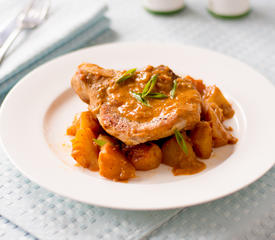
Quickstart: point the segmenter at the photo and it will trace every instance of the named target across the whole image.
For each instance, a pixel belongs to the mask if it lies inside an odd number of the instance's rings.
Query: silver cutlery
[[[25,13],[29,8],[30,6],[34,1],[35,0],[31,0],[27,5],[25,5],[23,9],[14,17],[10,20],[8,24],[4,25],[6,26],[2,28],[0,32],[0,48],[7,39],[16,27],[17,26],[16,21],[19,15],[21,14],[21,15]]]
[[[5,27],[0,30],[0,47],[2,46],[5,41],[6,41],[8,37],[15,28],[16,27],[15,20],[17,18],[13,18],[9,23],[5,25]]]
[[[1,48],[0,49],[0,63],[2,62],[7,52],[12,44],[20,33],[22,31],[26,29],[32,29],[36,27],[42,23],[46,17],[50,7],[50,0],[35,0],[31,1],[27,8],[18,15],[16,19],[16,26],[15,28],[10,35],[3,44]]]

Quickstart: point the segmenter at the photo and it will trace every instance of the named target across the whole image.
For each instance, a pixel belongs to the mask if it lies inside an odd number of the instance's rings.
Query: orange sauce
[[[173,167],[172,172],[175,176],[182,175],[190,175],[198,173],[202,171],[206,168],[206,164],[202,162],[198,161],[194,161],[193,163],[192,161],[192,164],[183,168],[174,168]]]
[[[152,71],[149,65],[145,71],[137,72],[134,77],[118,84],[114,80],[108,88],[108,93],[106,101],[112,105],[115,104],[115,105],[122,116],[133,121],[146,122],[150,121],[154,118],[160,116],[164,118],[174,112],[181,115],[188,112],[191,104],[197,103],[201,103],[201,98],[197,90],[193,86],[191,80],[179,78],[169,72],[169,69],[165,67],[162,69],[156,69]],[[132,96],[131,92],[142,93],[143,90],[146,84],[154,74],[158,74],[157,82],[151,92],[154,93],[160,93],[165,94],[167,98],[160,99],[146,98],[147,102],[152,106],[150,107],[146,106]],[[169,98],[174,79],[177,79],[177,91],[174,99]]]
[[[232,136],[226,131],[232,131],[232,127],[225,127],[222,120],[230,118],[234,115],[234,111],[231,105],[225,98],[219,89],[215,86],[206,87],[201,80],[192,79],[189,75],[185,78],[177,77],[167,66],[160,66],[156,68],[149,66],[143,71],[139,72],[135,72],[133,76],[123,82],[117,83],[117,81],[126,71],[105,70],[101,68],[97,68],[99,72],[90,74],[88,64],[88,68],[82,73],[77,76],[86,80],[80,83],[87,83],[88,88],[95,89],[97,91],[89,91],[82,86],[78,88],[80,92],[80,96],[82,100],[89,104],[90,112],[83,112],[79,118],[75,117],[72,125],[67,130],[67,135],[76,136],[73,141],[73,150],[72,155],[78,163],[74,166],[82,166],[94,171],[99,170],[101,175],[112,180],[127,183],[129,178],[135,178],[135,170],[141,170],[135,165],[138,155],[137,153],[134,160],[124,153],[122,147],[116,147],[112,144],[106,144],[100,147],[94,145],[93,139],[97,137],[99,133],[105,134],[99,124],[93,117],[97,114],[103,102],[115,107],[119,112],[121,117],[140,123],[152,122],[158,118],[162,120],[170,119],[174,116],[180,116],[188,122],[194,122],[194,126],[183,129],[193,131],[193,133],[182,131],[183,138],[187,149],[186,151],[180,147],[175,137],[171,137],[161,144],[161,150],[159,149],[163,163],[173,167],[172,172],[175,176],[180,175],[190,175],[198,173],[202,171],[206,168],[206,164],[198,160],[196,156],[200,156],[200,151],[196,150],[198,146],[205,152],[211,152],[213,147],[212,140],[216,141],[215,147],[236,143],[237,139]],[[147,106],[134,97],[132,93],[142,93],[146,85],[154,75],[157,75],[157,81],[150,93],[166,94],[166,98],[157,99],[146,97],[144,98],[150,106]],[[192,138],[195,125],[199,120],[209,122],[208,127],[211,128],[208,135],[204,132],[200,130],[198,138]],[[142,155],[146,160],[146,154],[152,159],[156,154],[151,156],[145,145],[142,145]],[[175,98],[171,98],[170,93],[175,80],[177,83]],[[195,110],[201,110],[202,105],[202,109],[201,120],[199,113],[197,120],[191,112]],[[158,130],[154,127],[148,132],[152,135],[156,134]],[[100,81],[101,78],[107,78],[107,81]],[[207,154],[205,158],[209,158],[211,154]],[[81,134],[77,134],[81,131],[85,131]],[[97,163],[92,166],[90,163]],[[89,99],[89,92],[91,95]]]

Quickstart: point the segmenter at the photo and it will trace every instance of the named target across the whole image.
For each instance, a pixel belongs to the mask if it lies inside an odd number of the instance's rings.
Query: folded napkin
[[[87,0],[77,1],[59,0],[51,2],[51,8],[49,12],[48,17],[41,25],[34,29],[22,32],[10,50],[0,66],[0,98],[19,80],[27,73],[35,67],[49,59],[80,47],[89,41],[95,38],[109,27],[109,20],[103,16],[107,8],[105,4],[99,0]],[[8,24],[4,20],[10,20],[11,16],[15,17],[18,13],[28,1],[4,0],[0,0],[0,5],[1,9],[0,20],[1,25]],[[13,24],[9,23],[10,27]]]

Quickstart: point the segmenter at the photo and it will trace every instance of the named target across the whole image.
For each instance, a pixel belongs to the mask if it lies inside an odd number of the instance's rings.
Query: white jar
[[[152,12],[159,13],[173,13],[181,10],[184,6],[184,0],[144,0],[143,3],[145,8],[148,10]]]
[[[246,15],[250,10],[250,1],[248,0],[208,0],[208,7],[209,11],[215,15],[222,17],[240,17]]]

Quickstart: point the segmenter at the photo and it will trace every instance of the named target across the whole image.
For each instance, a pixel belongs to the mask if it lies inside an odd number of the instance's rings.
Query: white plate
[[[36,69],[19,82],[8,95],[2,106],[0,116],[0,131],[3,145],[9,157],[18,169],[35,182],[52,191],[79,201],[101,206],[120,209],[151,210],[183,207],[197,204],[220,198],[236,191],[248,185],[260,177],[274,165],[274,125],[275,113],[273,104],[275,103],[274,88],[264,77],[246,65],[229,57],[207,50],[189,46],[127,43],[129,44],[110,44],[93,47],[75,52],[58,58]],[[233,104],[236,113],[233,119],[228,122],[234,129],[234,135],[240,139],[237,144],[215,149],[214,157],[206,161],[207,169],[199,174],[188,176],[173,176],[171,168],[163,165],[157,169],[145,172],[137,172],[138,177],[126,183],[113,182],[103,178],[97,173],[88,171],[75,166],[70,154],[70,142],[65,133],[75,114],[87,108],[70,88],[70,80],[77,66],[84,61],[95,63],[107,68],[124,69],[136,67],[143,67],[149,64],[153,65],[166,64],[178,73],[191,75],[196,78],[202,78],[206,84],[217,84]]]

